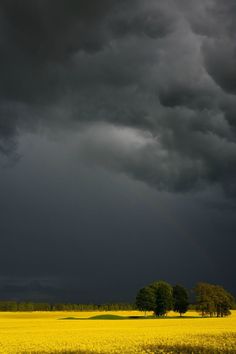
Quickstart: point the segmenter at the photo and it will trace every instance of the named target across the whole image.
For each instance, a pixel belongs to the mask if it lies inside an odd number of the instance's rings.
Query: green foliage
[[[18,306],[16,302],[14,301],[0,301],[0,311],[16,311],[18,310]]]
[[[173,288],[173,309],[175,312],[179,312],[180,316],[185,313],[187,312],[189,303],[188,302],[188,294],[186,290],[183,286],[179,285],[175,285]]]
[[[18,311],[33,311],[34,309],[34,304],[30,302],[22,302],[18,304]]]
[[[206,283],[198,283],[195,289],[196,297],[197,309],[201,314],[203,316],[213,316],[222,317],[226,316],[230,314],[230,310],[233,306],[234,302],[234,297],[222,287],[218,285],[214,285]]]
[[[154,288],[150,286],[146,286],[138,291],[138,293],[136,297],[136,304],[137,308],[141,311],[154,311],[156,298],[155,293],[155,289],[152,289]]]
[[[173,309],[174,311],[179,312],[180,316],[186,312],[189,307],[200,312],[202,316],[212,316],[223,317],[230,314],[230,309],[234,308],[235,304],[235,298],[221,286],[204,283],[198,283],[195,289],[196,299],[196,304],[189,306],[188,299],[188,294],[185,288],[180,285],[176,285],[173,287],[165,281],[157,281],[159,282],[154,282],[138,291],[136,298],[136,307],[142,311],[153,311],[156,316],[165,316],[167,312]]]
[[[26,302],[6,301],[0,301],[0,311],[58,311],[114,311],[130,311],[135,309],[135,305],[127,303],[110,303],[98,305],[96,304],[79,304],[61,303],[57,303],[52,305],[48,303],[42,302],[30,302],[24,301]]]
[[[166,313],[172,309],[173,305],[173,290],[171,285],[164,281],[160,281],[156,283],[154,283],[151,285],[155,290],[156,302],[155,306],[154,311],[157,316],[162,316],[166,315]]]
[[[144,288],[140,289],[136,297],[136,305],[139,310],[144,311],[152,311],[158,316],[164,316],[168,311],[172,309],[173,301],[172,287],[167,283],[163,281],[154,282]]]

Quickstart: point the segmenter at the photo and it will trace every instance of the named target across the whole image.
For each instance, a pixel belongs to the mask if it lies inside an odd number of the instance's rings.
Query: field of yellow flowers
[[[233,311],[231,316],[226,318],[190,318],[196,314],[188,313],[189,318],[145,319],[91,320],[85,319],[99,313],[45,312],[22,313],[0,312],[0,353],[3,354],[58,353],[81,353],[85,354],[94,353],[120,353],[124,354],[141,353],[225,353],[231,354],[236,353],[236,311]],[[130,315],[137,316],[143,314],[136,312],[117,312],[113,314],[124,316]],[[66,318],[81,318],[80,320],[67,319]]]

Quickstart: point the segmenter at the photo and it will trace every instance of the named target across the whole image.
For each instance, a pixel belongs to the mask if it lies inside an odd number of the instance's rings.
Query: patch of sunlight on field
[[[236,311],[233,311],[231,316],[226,318],[190,318],[197,315],[192,312],[187,313],[188,318],[151,319],[105,320],[59,320],[63,318],[73,317],[86,318],[102,314],[100,312],[55,312],[11,313],[0,313],[0,354],[61,353],[120,353],[124,354],[141,353],[224,353],[232,354],[236,352]],[[140,312],[134,311],[130,312],[108,312],[112,314],[122,316],[142,316]]]

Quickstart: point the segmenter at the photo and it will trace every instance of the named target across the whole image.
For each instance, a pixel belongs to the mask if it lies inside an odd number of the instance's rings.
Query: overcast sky
[[[180,283],[190,288],[200,281],[217,282],[236,294],[234,262],[236,243],[236,45],[236,5],[234,0],[98,0],[0,0],[0,239],[0,298],[84,302],[133,301],[139,288],[155,280],[163,279],[173,284]]]

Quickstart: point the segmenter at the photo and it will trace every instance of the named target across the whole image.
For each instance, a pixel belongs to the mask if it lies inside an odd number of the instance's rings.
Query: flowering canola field
[[[66,320],[61,318],[72,317],[90,317],[102,313],[54,312],[12,313],[0,312],[0,354],[13,354],[48,353],[64,354],[81,353],[85,354],[96,353],[120,353],[124,354],[141,353],[210,353],[221,353],[236,354],[236,311],[233,311],[231,316],[226,318],[186,318],[180,319],[176,318],[162,319],[94,320]],[[137,312],[116,312],[112,314],[125,316],[129,315],[136,316],[142,314]],[[188,313],[188,317],[194,314]]]

